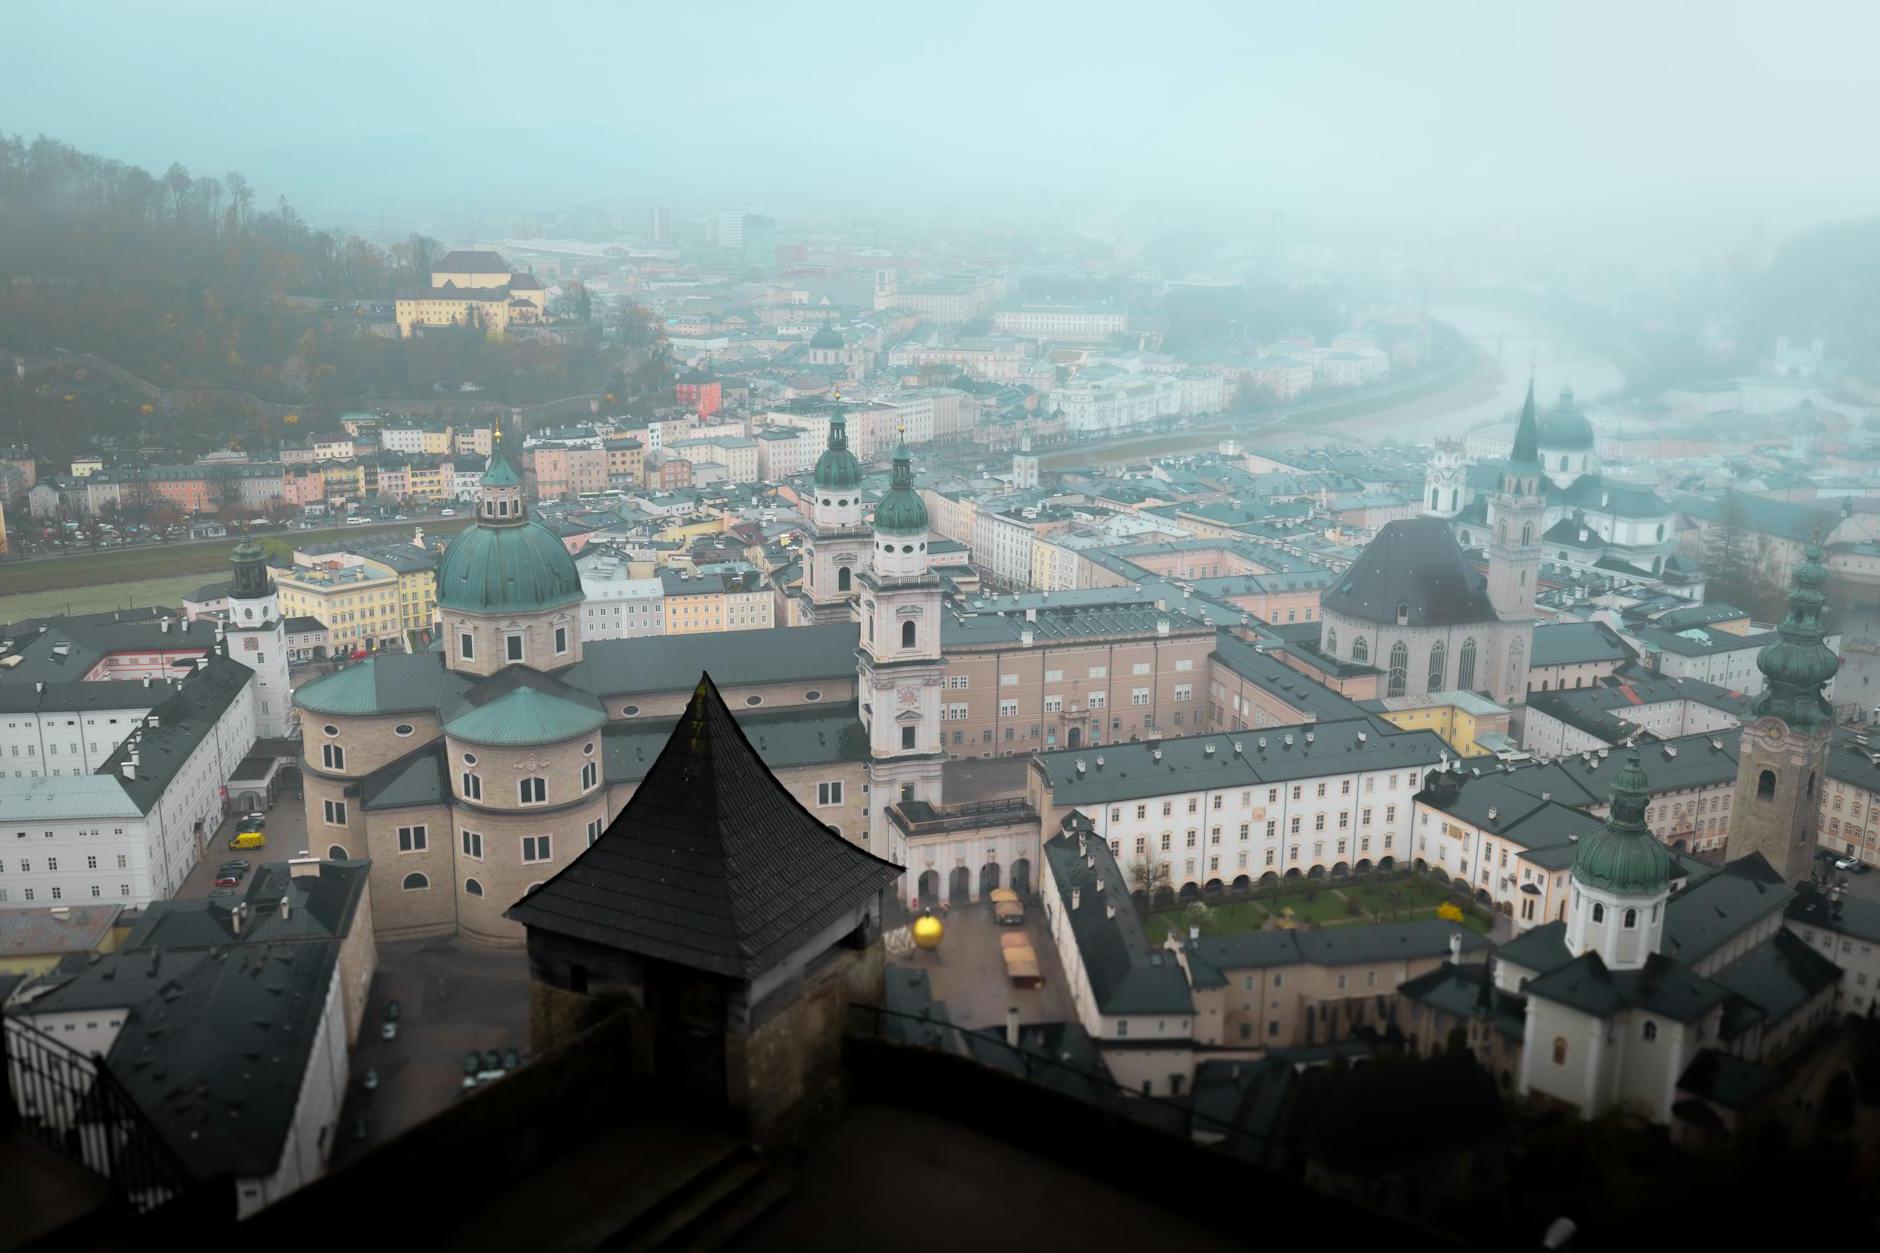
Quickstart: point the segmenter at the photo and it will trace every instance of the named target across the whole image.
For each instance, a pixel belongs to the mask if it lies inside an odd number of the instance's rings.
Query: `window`
[[[481,860],[483,856],[483,838],[481,834],[467,829],[462,831],[462,850],[465,856]]]
[[[424,851],[427,847],[427,829],[424,825],[398,827],[398,848],[401,853]]]
[[[1592,904],[1591,915],[1593,923],[1602,923],[1604,919],[1604,909],[1603,904],[1597,902]]]
[[[465,880],[464,888],[466,895],[477,897],[482,897],[484,893],[482,886],[478,880],[471,878]]]
[[[1132,688],[1131,704],[1135,706],[1145,706],[1149,704],[1150,691],[1146,688]]]
[[[829,781],[818,783],[818,798],[817,802],[819,807],[840,806],[843,802],[843,790],[844,786],[842,781]]]
[[[906,648],[915,648],[917,636],[916,623],[910,620],[902,622],[901,639],[901,647]]]
[[[557,626],[554,631],[554,648],[557,655],[565,654],[569,651],[568,638],[568,632],[566,626]]]
[[[1443,689],[1446,664],[1446,646],[1440,639],[1431,647],[1427,677],[1427,690],[1433,692]]]
[[[340,826],[345,826],[347,822],[346,806],[344,801],[323,800],[323,809],[324,819],[327,825]]]
[[[911,726],[904,726],[901,730],[901,748],[910,750],[916,748],[916,729]],[[1007,727],[1007,735],[1010,739],[1011,728]]]
[[[473,660],[475,655],[474,640],[472,633],[466,631],[459,634],[459,654],[461,659]]]
[[[1622,926],[1626,929],[1636,929],[1638,922],[1638,912],[1636,908],[1629,908],[1624,911]]]
[[[539,835],[537,836],[525,836],[522,840],[522,862],[526,864],[550,860],[550,836]]]
[[[326,769],[343,772],[345,759],[344,749],[336,744],[328,743],[322,745],[322,763]]]
[[[1553,1063],[1558,1066],[1565,1066],[1567,1058],[1567,1040],[1563,1037],[1555,1037],[1552,1044],[1552,1055]]]
[[[1775,790],[1775,773],[1770,770],[1764,770],[1759,775],[1757,787],[1757,799],[1773,799]]]
[[[1387,697],[1395,697],[1405,695],[1407,687],[1407,676],[1408,654],[1407,646],[1401,640],[1393,646],[1390,654],[1387,684]]]
[[[583,764],[581,779],[581,785],[584,791],[592,789],[598,781],[598,768],[594,762],[590,761]]]
[[[465,771],[461,776],[462,786],[462,793],[465,799],[474,800],[481,800],[482,793],[480,776],[472,772]]]
[[[1476,644],[1471,636],[1465,640],[1459,652],[1457,671],[1455,686],[1462,690],[1474,690],[1474,673],[1476,658]]]
[[[402,881],[402,891],[428,890],[429,885],[428,879],[425,874],[414,872],[404,877]]]
[[[520,662],[524,660],[524,649],[523,636],[518,633],[505,636],[506,659],[510,662]]]
[[[518,781],[519,804],[539,804],[546,802],[546,780],[540,777],[527,777]]]
[[[1658,1036],[1658,1028],[1656,1022],[1648,1019],[1643,1023],[1641,1035],[1644,1042],[1654,1042]]]

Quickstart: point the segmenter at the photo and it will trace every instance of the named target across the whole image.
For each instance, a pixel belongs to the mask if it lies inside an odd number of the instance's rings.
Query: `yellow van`
[[[266,838],[263,832],[255,830],[238,833],[228,841],[228,848],[236,850],[258,849],[266,846]]]

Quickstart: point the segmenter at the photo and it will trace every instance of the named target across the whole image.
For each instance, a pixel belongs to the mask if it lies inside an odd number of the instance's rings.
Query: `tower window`
[[[555,628],[554,639],[555,651],[557,655],[567,654],[568,650],[568,629],[562,625]]]
[[[475,657],[474,639],[472,632],[461,632],[459,638],[459,651],[461,659],[471,660]]]
[[[1642,1029],[1642,1039],[1646,1042],[1652,1042],[1656,1040],[1658,1035],[1658,1029],[1657,1025],[1654,1021],[1648,1020],[1644,1022]]]
[[[546,802],[546,780],[540,777],[528,777],[518,781],[519,804],[539,804]]]
[[[1636,908],[1629,908],[1625,910],[1623,918],[1623,925],[1625,929],[1636,929],[1638,922],[1638,912]]]
[[[1396,607],[1396,621],[1398,625],[1407,625],[1409,614],[1409,607],[1406,601],[1399,601]]]
[[[521,662],[524,658],[524,646],[522,634],[512,634],[505,637],[506,659],[511,662]]]
[[[837,569],[837,591],[844,592],[851,590],[852,576],[850,568],[845,565]]]
[[[1774,772],[1770,770],[1764,770],[1759,774],[1757,786],[1757,799],[1773,799],[1775,791],[1776,777]]]
[[[1591,913],[1591,920],[1595,923],[1602,923],[1604,919],[1604,909],[1603,904],[1596,902],[1592,904]]]
[[[901,748],[906,749],[914,749],[916,745],[916,729],[912,726],[903,726],[901,730]]]
[[[913,648],[916,644],[916,624],[910,620],[902,623],[901,642],[903,648]]]

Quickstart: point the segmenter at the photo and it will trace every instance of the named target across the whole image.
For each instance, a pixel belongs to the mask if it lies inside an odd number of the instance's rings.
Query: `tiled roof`
[[[1485,590],[1485,582],[1463,556],[1446,521],[1434,518],[1414,518],[1387,523],[1336,583],[1320,597],[1325,612],[1380,625],[1397,625],[1401,606],[1405,626],[1418,627],[1499,621]]]

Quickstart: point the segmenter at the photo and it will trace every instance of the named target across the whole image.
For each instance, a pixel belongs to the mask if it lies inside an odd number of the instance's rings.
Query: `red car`
[[[220,872],[214,881],[215,887],[233,887],[238,885],[240,881],[240,875],[232,872]]]

